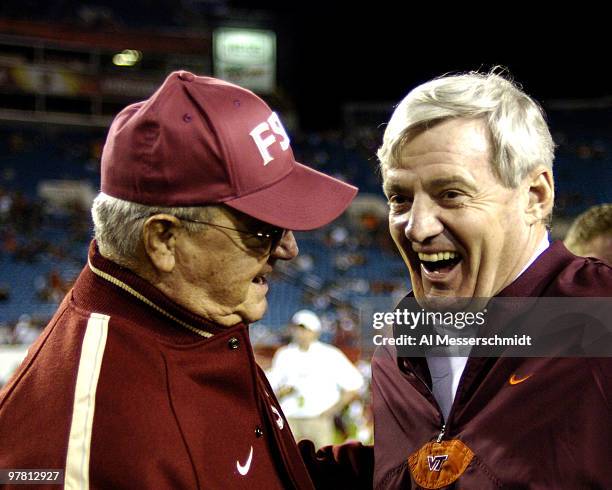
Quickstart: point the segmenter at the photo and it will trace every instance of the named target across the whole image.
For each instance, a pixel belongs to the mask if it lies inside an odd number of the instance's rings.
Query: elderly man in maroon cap
[[[357,189],[296,162],[286,133],[277,115],[252,92],[219,80],[176,71],[148,100],[128,106],[113,121],[103,152],[101,190],[92,207],[95,233],[86,267],[14,377],[0,394],[0,468],[40,468],[62,470],[65,488],[193,489],[198,488],[309,488],[313,486],[278,403],[263,374],[254,361],[247,325],[262,318],[267,306],[268,277],[278,260],[291,260],[299,251],[292,230],[310,230],[327,224],[344,211]]]

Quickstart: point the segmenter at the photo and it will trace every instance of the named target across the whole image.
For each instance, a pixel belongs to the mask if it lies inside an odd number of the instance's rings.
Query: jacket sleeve
[[[316,451],[313,442],[309,440],[302,440],[298,445],[303,459],[307,467],[316,489],[321,490],[344,488],[349,488],[357,490],[373,489],[374,452],[373,446],[365,446],[358,442],[348,442],[342,445],[326,446]]]

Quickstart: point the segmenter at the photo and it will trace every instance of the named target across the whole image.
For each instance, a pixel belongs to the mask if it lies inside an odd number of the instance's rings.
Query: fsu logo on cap
[[[276,143],[280,145],[282,151],[286,151],[290,145],[290,140],[277,114],[273,112],[266,121],[260,123],[249,133],[257,146],[263,160],[264,167],[275,158],[269,153],[269,147]],[[279,142],[276,136],[281,137]],[[264,133],[268,133],[267,136],[264,137]]]

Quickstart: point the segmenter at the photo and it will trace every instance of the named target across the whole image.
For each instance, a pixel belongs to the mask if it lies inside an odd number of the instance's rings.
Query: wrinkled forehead
[[[414,138],[428,129],[426,125],[419,125],[407,129],[398,135],[390,142],[386,143],[387,156],[385,160],[380,162],[380,170],[384,180],[387,170],[401,167],[401,155],[403,150]]]
[[[477,175],[482,173],[489,175],[492,171],[492,149],[488,129],[483,121],[479,119],[470,119],[458,118],[441,121],[433,126],[423,126],[412,128],[396,139],[388,152],[387,157],[380,167],[383,181],[387,180],[390,174],[398,174],[392,170],[410,170],[416,172],[426,171],[427,173],[439,171],[444,172],[450,169],[453,173],[457,171]],[[458,168],[452,170],[453,165]]]

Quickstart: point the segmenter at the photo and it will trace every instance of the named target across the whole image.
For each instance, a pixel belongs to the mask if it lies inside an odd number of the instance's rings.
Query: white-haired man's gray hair
[[[445,76],[432,80],[413,89],[397,106],[384,133],[383,143],[377,153],[383,174],[386,167],[397,166],[403,146],[416,135],[440,122],[453,118],[480,118],[484,120],[489,132],[492,149],[492,161],[493,171],[505,186],[515,188],[532,169],[539,165],[543,165],[551,170],[554,156],[554,144],[543,112],[539,105],[511,81],[497,73],[500,69],[494,69],[488,73],[471,72],[466,74]]]
[[[92,204],[92,216],[94,224],[94,233],[98,246],[102,250],[118,263],[122,265],[131,265],[137,257],[137,251],[142,239],[143,227],[147,218],[156,214],[167,214],[182,218],[196,220],[209,220],[211,207],[170,207],[148,206],[116,198],[100,192]],[[185,220],[184,225],[187,230],[192,232],[196,230],[197,224]]]

